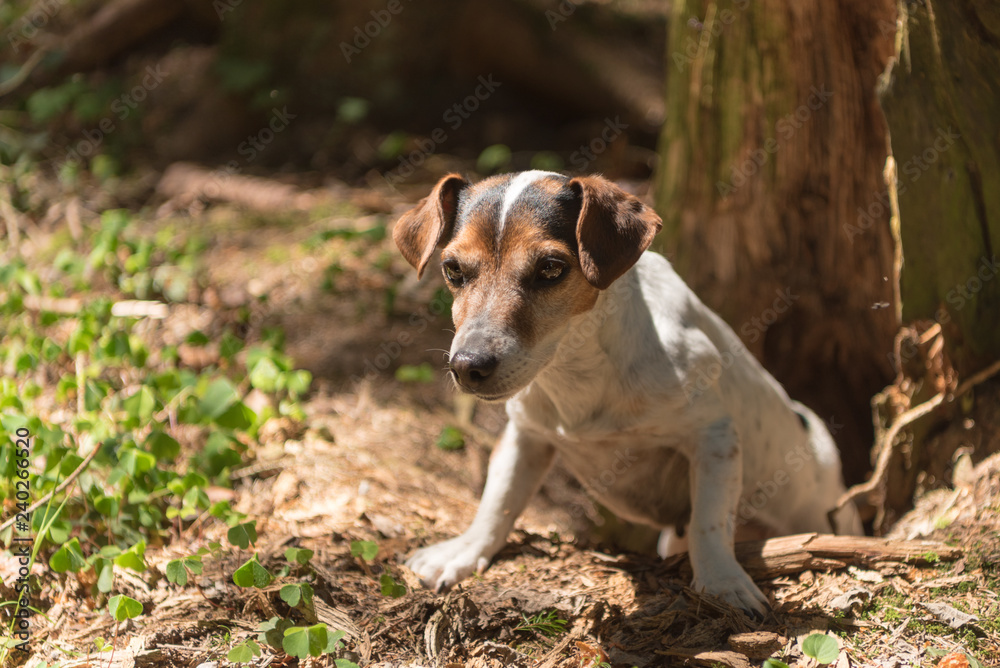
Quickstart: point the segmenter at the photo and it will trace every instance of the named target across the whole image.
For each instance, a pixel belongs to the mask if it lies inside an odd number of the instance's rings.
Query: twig
[[[86,360],[84,352],[78,352],[75,357],[74,364],[77,389],[77,413],[81,414],[85,412],[86,404],[86,385],[84,367]]]
[[[83,307],[83,303],[80,299],[74,298],[59,298],[40,295],[25,295],[23,302],[23,306],[30,311],[44,311],[64,315],[74,315],[79,313]]]
[[[874,472],[869,480],[854,486],[842,495],[838,501],[836,508],[838,510],[858,498],[870,494],[886,485],[886,477],[895,439],[898,434],[903,428],[932,411],[944,402],[948,396],[946,392],[941,392],[925,402],[899,415],[888,430],[882,435],[876,447],[879,453]],[[990,378],[1000,372],[1000,359],[993,364],[971,376],[960,384],[951,396],[950,400],[961,396],[974,386]]]
[[[124,300],[112,304],[111,315],[119,317],[129,317],[140,318],[145,317],[153,319],[163,319],[167,317],[169,313],[168,306],[164,303],[156,301],[146,300]]]
[[[95,446],[91,451],[71,474],[59,485],[54,489],[42,497],[30,506],[25,513],[31,513],[47,503],[50,499],[70,486],[96,456],[100,450],[99,444]],[[16,515],[0,525],[0,532],[4,531],[14,523],[17,517]]]
[[[121,300],[112,304],[111,311],[112,316],[121,317],[163,319],[169,315],[169,306],[163,302],[147,300]],[[45,311],[65,315],[76,315],[85,307],[85,302],[77,298],[59,298],[40,295],[26,295],[23,301],[24,307],[32,311]]]
[[[48,47],[41,47],[36,50],[12,77],[0,83],[0,97],[9,94],[18,88],[38,65],[48,52]]]
[[[987,380],[1000,372],[1000,360],[997,360],[991,365],[969,377],[966,381],[962,382],[955,391],[954,396],[957,397],[963,394],[973,387]]]

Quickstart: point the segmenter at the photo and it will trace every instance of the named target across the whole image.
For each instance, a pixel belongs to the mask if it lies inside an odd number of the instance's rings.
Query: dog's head
[[[649,207],[600,176],[570,178],[551,172],[532,171],[493,177],[473,185],[454,173],[441,179],[430,194],[397,222],[392,235],[403,256],[422,274],[436,248],[440,247],[444,277],[455,298],[452,311],[457,331],[450,352],[449,368],[460,387],[486,400],[504,400],[526,386],[551,361],[572,317],[592,309],[597,297],[637,261],[661,227],[661,220]]]

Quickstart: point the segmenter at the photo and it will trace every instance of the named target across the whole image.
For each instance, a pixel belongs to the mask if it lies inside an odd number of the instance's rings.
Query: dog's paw
[[[715,596],[725,601],[731,605],[747,612],[752,617],[762,620],[771,607],[768,600],[747,574],[737,566],[734,572],[727,574],[717,573],[709,575],[703,575],[694,579],[692,586],[696,591],[701,591]]]
[[[484,572],[494,554],[479,542],[463,535],[416,551],[404,564],[418,575],[423,586],[439,592],[445,591],[458,582],[476,572]]]

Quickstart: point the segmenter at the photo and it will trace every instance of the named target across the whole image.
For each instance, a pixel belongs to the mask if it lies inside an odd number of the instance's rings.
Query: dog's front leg
[[[470,527],[460,536],[417,551],[405,564],[419,575],[424,586],[442,591],[475,572],[483,572],[494,555],[506,544],[506,539],[516,520],[540,485],[554,458],[555,451],[551,445],[518,430],[509,422],[492,455],[488,469],[487,481],[477,513]]]
[[[769,607],[767,600],[735,558],[734,549],[735,518],[742,487],[742,447],[729,417],[713,423],[700,434],[700,440],[691,462],[692,515],[690,525],[690,557],[694,574],[693,586],[696,590],[705,591],[749,612],[763,615]]]

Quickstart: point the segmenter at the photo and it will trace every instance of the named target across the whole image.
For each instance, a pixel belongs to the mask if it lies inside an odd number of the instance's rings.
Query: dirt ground
[[[180,229],[198,230],[212,239],[203,259],[207,277],[197,303],[174,309],[161,328],[183,330],[196,318],[208,332],[230,305],[254,305],[253,327],[283,326],[292,357],[317,377],[302,424],[279,418],[266,425],[246,467],[234,474],[234,507],[258,521],[260,562],[276,566],[289,545],[314,549],[311,572],[295,576],[314,583],[318,619],[347,633],[344,657],[362,666],[759,666],[770,656],[800,667],[815,665],[800,652],[799,641],[813,631],[836,635],[842,649],[836,667],[936,665],[944,653],[967,653],[973,665],[1000,665],[1000,463],[998,455],[974,464],[968,454],[957,458],[949,481],[928,494],[889,534],[895,540],[934,540],[957,548],[953,556],[930,547],[901,560],[860,553],[846,558],[815,557],[807,566],[764,575],[756,580],[773,604],[773,613],[760,623],[690,590],[683,560],[665,562],[646,551],[620,551],[601,546],[611,527],[570,476],[557,467],[518,524],[507,546],[486,572],[441,595],[423,590],[401,564],[408,551],[461,532],[473,516],[492,442],[504,422],[496,406],[475,406],[454,395],[441,370],[450,335],[446,309],[437,306],[441,284],[434,271],[418,282],[385,235],[367,230],[387,227],[412,196],[401,196],[379,209],[365,206],[359,193],[351,206],[322,215],[253,221],[221,206],[168,213]],[[231,582],[232,571],[249,556],[232,548],[206,563],[204,573],[183,589],[162,576],[167,561],[224,538],[226,528],[209,520],[192,524],[174,543],[147,549],[148,577],[117,573],[148,614],[117,629],[104,610],[93,610],[72,586],[62,589],[39,633],[30,665],[91,666],[222,666],[231,644],[256,635],[259,622],[290,611],[279,597],[280,579],[263,591],[239,589]],[[435,370],[433,382],[401,382],[392,375],[396,367],[427,362]],[[465,447],[448,451],[435,445],[445,426],[458,426],[465,435]],[[402,597],[383,596],[379,577],[386,571],[408,588]],[[378,555],[368,563],[351,556],[352,541],[377,542]],[[294,665],[296,661],[266,648],[253,665]],[[117,635],[115,659],[94,651],[93,638]],[[995,383],[981,393],[997,405],[1000,389]],[[331,656],[304,662],[316,666],[334,665]]]

